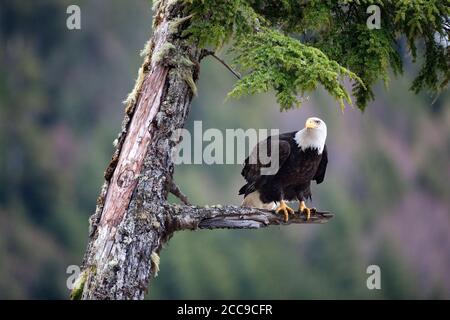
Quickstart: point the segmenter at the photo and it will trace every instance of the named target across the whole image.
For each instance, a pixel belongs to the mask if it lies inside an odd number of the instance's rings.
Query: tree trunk
[[[178,29],[182,29],[182,5],[177,2],[162,0],[157,8],[154,19],[154,35],[147,45],[145,61],[140,70],[135,89],[129,98],[122,130],[117,142],[117,149],[105,174],[106,181],[97,203],[96,213],[91,218],[90,239],[83,263],[83,271],[79,278],[77,290],[73,291],[74,296],[81,294],[81,299],[143,299],[150,279],[156,267],[150,267],[157,262],[157,255],[167,234],[164,219],[164,207],[168,192],[168,184],[172,179],[173,171],[172,150],[176,144],[171,139],[171,135],[175,130],[183,127],[189,111],[198,72],[199,53],[195,46],[187,44],[181,37]]]
[[[105,181],[97,202],[96,212],[90,219],[90,238],[83,262],[82,271],[72,291],[72,299],[143,299],[149,285],[149,281],[159,268],[159,252],[163,244],[177,230],[203,228],[258,228],[273,224],[283,224],[281,217],[265,211],[231,206],[206,208],[170,205],[166,202],[169,191],[178,190],[172,181],[174,166],[172,155],[177,142],[173,140],[173,132],[184,127],[196,89],[195,85],[199,71],[199,63],[202,53],[196,46],[187,42],[181,35],[184,26],[190,17],[182,17],[183,6],[180,1],[162,0],[157,7],[154,19],[154,34],[144,50],[145,58],[133,91],[127,100],[126,114],[117,143],[117,149],[105,174]],[[324,213],[307,222],[326,222],[332,215]],[[290,219],[290,223],[306,223],[302,217]]]

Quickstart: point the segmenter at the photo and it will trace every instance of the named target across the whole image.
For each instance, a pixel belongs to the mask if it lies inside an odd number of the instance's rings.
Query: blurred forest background
[[[379,84],[376,97],[364,114],[349,107],[343,114],[336,103],[320,90],[301,109],[280,113],[273,95],[264,95],[223,102],[235,79],[225,68],[209,57],[202,64],[199,95],[194,101],[188,128],[197,120],[203,120],[203,128],[278,128],[283,132],[302,128],[307,117],[317,115],[328,123],[329,166],[325,183],[313,189],[313,205],[335,213],[336,217],[326,225],[277,227],[255,231],[202,231],[177,233],[161,254],[161,272],[153,281],[148,298],[271,298],[275,299],[336,298],[386,299],[391,298],[450,298],[450,93],[445,91],[432,105],[434,97],[429,94],[414,95],[408,88],[417,71],[405,50],[403,54],[406,63],[404,76],[392,81],[388,90]],[[0,4],[0,298],[68,298],[66,267],[81,263],[88,235],[88,218],[93,212],[105,169],[113,151],[112,142],[119,131],[124,107],[121,103],[133,86],[141,60],[139,53],[150,35],[152,15],[149,2],[143,0],[43,1],[2,0]],[[243,181],[240,175],[240,165],[181,165],[176,168],[176,180],[193,203],[200,204],[240,204],[237,192]],[[66,26],[68,4],[79,4],[82,11],[82,30],[69,31]],[[371,263],[381,267],[382,290],[368,290],[366,269]]]

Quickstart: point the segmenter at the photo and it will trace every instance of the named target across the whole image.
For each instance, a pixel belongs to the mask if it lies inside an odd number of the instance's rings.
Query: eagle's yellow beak
[[[309,129],[313,129],[317,128],[317,124],[310,118],[308,119],[307,120],[305,124],[305,128]]]

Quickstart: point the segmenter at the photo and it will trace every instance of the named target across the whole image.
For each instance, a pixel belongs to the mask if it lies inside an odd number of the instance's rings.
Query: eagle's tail
[[[265,203],[261,201],[259,192],[257,191],[253,191],[245,196],[241,205],[243,207],[251,207],[260,209],[271,210],[275,210],[277,206],[275,202],[273,202]]]

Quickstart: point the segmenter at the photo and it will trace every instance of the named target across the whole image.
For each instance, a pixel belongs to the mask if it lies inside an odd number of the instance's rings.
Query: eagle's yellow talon
[[[299,212],[299,213],[303,213],[307,216],[306,217],[307,222],[310,218],[311,216],[311,213],[315,213],[316,211],[316,209],[314,208],[309,208],[306,206],[304,201],[300,201]]]
[[[306,216],[306,220],[308,221],[310,219],[311,211],[309,208],[306,208],[302,211],[304,212]]]
[[[283,213],[284,215],[284,221],[287,222],[289,214],[294,214],[294,210],[288,206],[286,204],[283,200],[280,203],[280,205],[276,210],[275,212],[278,214],[279,213]]]

